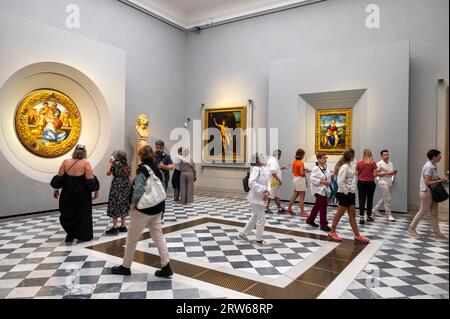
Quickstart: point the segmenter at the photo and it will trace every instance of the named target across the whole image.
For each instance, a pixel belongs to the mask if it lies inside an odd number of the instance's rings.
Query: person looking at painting
[[[320,152],[316,154],[317,161],[316,165],[313,169],[310,177],[311,185],[311,193],[316,199],[314,206],[306,222],[309,225],[315,227],[319,227],[315,222],[315,218],[320,211],[320,226],[321,231],[330,232],[331,230],[328,225],[327,216],[328,197],[331,195],[331,185],[333,176],[329,170],[327,166],[327,160],[328,158],[324,152]]]
[[[191,158],[189,154],[189,149],[185,148],[181,148],[182,155],[179,156],[180,164],[180,203],[184,204],[188,204],[193,203],[194,199],[194,183],[196,182],[197,178],[195,164]]]
[[[92,192],[95,192],[94,199],[99,198],[99,186],[90,163],[86,160],[87,156],[86,146],[81,145],[77,145],[72,155],[71,159],[64,160],[59,169],[57,183],[55,183],[55,177],[52,181],[51,186],[55,189],[53,195],[55,199],[59,198],[60,220],[61,224],[67,235],[65,241],[72,242],[76,239],[80,242],[89,241],[93,239],[92,202]],[[62,188],[61,194],[58,190]]]
[[[308,185],[307,186],[306,174],[310,171],[305,168],[303,161],[302,161],[305,155],[305,151],[302,149],[297,149],[295,159],[292,165],[292,171],[294,176],[293,181],[294,192],[290,200],[287,212],[292,215],[296,215],[292,208],[297,198],[299,198],[299,202],[300,210],[299,216],[302,217],[307,218],[309,215],[305,212],[304,205],[305,196]]]
[[[382,197],[378,202],[374,208],[373,213],[378,216],[380,209],[384,205],[386,220],[392,222],[396,220],[391,213],[391,189],[393,182],[393,177],[397,174],[397,170],[394,170],[393,164],[390,160],[390,154],[388,150],[382,150],[380,154],[382,158],[377,164],[377,169],[378,187],[381,191]]]
[[[409,236],[416,238],[420,238],[420,235],[417,233],[416,228],[419,223],[428,212],[431,212],[431,224],[436,240],[445,240],[447,239],[440,230],[438,219],[438,203],[434,201],[430,187],[434,186],[441,183],[448,183],[448,178],[440,178],[437,171],[437,164],[441,159],[441,151],[434,149],[427,152],[428,161],[424,165],[421,172],[420,181],[420,208],[409,227],[407,232]]]
[[[229,131],[229,127],[227,125],[225,120],[222,120],[222,124],[218,124],[218,123],[214,117],[212,115],[212,119],[214,123],[220,130],[222,138],[222,143],[223,151],[224,155],[227,151],[227,150],[231,143],[231,135]]]
[[[106,175],[109,176],[113,175],[113,179],[110,188],[107,211],[107,215],[113,219],[113,227],[105,232],[106,235],[116,235],[121,232],[123,233],[127,232],[126,223],[126,216],[128,215],[129,207],[129,201],[131,189],[130,178],[131,174],[126,152],[121,150],[114,151],[109,161],[109,166]],[[118,228],[118,219],[121,218],[121,226]]]
[[[269,177],[271,182],[269,182],[270,186],[269,190],[270,192],[270,196],[266,206],[266,214],[274,214],[270,209],[270,204],[271,200],[275,200],[275,202],[278,208],[278,213],[282,214],[288,211],[282,207],[279,196],[280,190],[282,183],[282,170],[287,168],[285,167],[281,168],[279,164],[279,160],[281,159],[282,151],[280,150],[275,150],[267,162],[267,167],[270,173]]]
[[[376,189],[375,179],[377,175],[377,165],[374,160],[372,153],[370,149],[364,149],[363,154],[363,158],[357,163],[356,168],[356,173],[358,177],[357,190],[358,188],[360,215],[360,224],[365,224],[365,207],[367,201],[367,221],[371,222],[374,220],[372,216],[372,211],[374,194]]]
[[[337,195],[338,203],[338,208],[332,223],[331,231],[328,233],[328,237],[337,242],[341,242],[342,238],[336,234],[337,225],[346,211],[348,212],[349,220],[354,236],[355,241],[365,243],[369,243],[370,240],[360,234],[356,220],[355,195],[356,187],[355,170],[351,164],[355,157],[355,151],[351,148],[346,150],[338,161],[335,167],[335,174],[337,174],[338,191]]]

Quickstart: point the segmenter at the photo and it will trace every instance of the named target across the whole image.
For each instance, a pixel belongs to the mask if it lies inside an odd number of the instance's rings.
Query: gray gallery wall
[[[410,76],[409,149],[408,153],[409,169],[408,206],[412,209],[416,208],[418,203],[417,186],[420,169],[426,159],[426,152],[435,145],[436,102],[437,80],[441,78],[448,80],[449,34],[449,0],[379,0],[375,1],[355,0],[330,0],[324,2],[240,22],[205,30],[199,33],[190,33],[188,39],[188,52],[186,98],[186,107],[188,115],[192,118],[199,118],[199,106],[202,102],[208,105],[240,105],[250,98],[255,101],[255,127],[267,127],[268,101],[269,63],[276,60],[379,45],[385,43],[410,41]],[[243,172],[238,170],[232,171],[208,167],[200,170],[199,186],[214,187],[219,184],[230,189],[240,189]],[[366,6],[371,3],[377,3],[381,9],[381,28],[368,30],[365,26]],[[395,158],[405,154],[393,154]]]
[[[406,154],[408,150],[408,113],[409,71],[409,42],[405,41],[359,49],[330,52],[277,61],[270,64],[269,77],[269,92],[268,123],[270,127],[278,127],[279,147],[284,150],[285,158],[293,159],[297,148],[301,148],[308,152],[310,158],[305,158],[305,165],[311,169],[315,166],[316,159],[313,155],[315,148],[315,115],[317,109],[308,110],[305,100],[299,98],[299,94],[323,92],[329,90],[344,92],[356,88],[363,88],[366,92],[355,106],[348,105],[348,100],[343,100],[346,109],[352,107],[352,145],[359,159],[365,147],[377,150],[388,148],[391,152],[398,171],[392,191],[392,210],[398,212],[407,211],[408,165],[408,158],[397,154]],[[286,186],[281,189],[281,198],[289,198],[292,194],[291,184],[292,172],[284,172],[283,177]],[[339,156],[329,156],[328,167],[333,170]],[[306,200],[314,203],[314,197],[308,192]],[[315,104],[322,107],[324,102]],[[307,78],[302,75],[310,74]],[[332,98],[330,93],[327,98]],[[312,114],[312,120],[308,115]],[[282,109],[277,106],[283,105]]]
[[[84,36],[124,50],[127,56],[126,85],[125,147],[131,153],[135,116],[140,113],[148,113],[151,117],[152,136],[168,139],[171,128],[181,126],[185,118],[200,119],[202,102],[208,106],[245,105],[250,97],[255,103],[255,127],[267,127],[268,104],[269,64],[274,61],[297,57],[409,40],[411,45],[409,150],[409,175],[408,202],[411,209],[417,205],[416,188],[418,172],[425,159],[424,153],[434,145],[437,133],[435,129],[437,78],[448,79],[449,33],[449,0],[376,0],[381,9],[381,29],[370,30],[365,27],[366,6],[375,1],[357,0],[330,0],[320,3],[205,30],[198,33],[180,31],[114,0],[0,0],[0,11],[16,15]],[[211,168],[199,169],[198,186],[226,188],[241,191],[242,171]],[[81,28],[72,30],[65,28],[66,6],[72,3],[78,4],[81,9]],[[8,185],[26,192],[32,192],[24,179],[12,179]],[[12,32],[21,25],[14,24],[0,32]],[[8,44],[2,43],[0,49],[6,49]],[[8,61],[0,61],[0,67]],[[19,210],[15,213],[27,213]]]
[[[126,51],[126,116],[122,119],[125,123],[125,147],[131,156],[136,132],[134,128],[136,115],[146,112],[150,117],[151,134],[155,138],[168,139],[171,129],[184,123],[184,91],[185,69],[186,33],[150,17],[115,0],[10,0],[0,0],[0,12],[14,15],[98,41]],[[25,213],[57,208],[57,202],[45,197],[44,192],[41,198],[24,206],[15,198],[0,198],[0,216]],[[2,174],[0,169],[0,178],[8,179],[8,185],[0,186],[18,190],[22,193],[36,192],[36,183],[24,177],[18,172],[11,174]],[[76,3],[80,6],[81,28],[69,30],[64,26],[67,15],[65,11],[67,4]],[[3,28],[0,32],[10,32],[20,29],[21,25],[19,20],[6,28]],[[102,189],[102,202],[107,198],[107,186]],[[98,170],[97,174],[104,174],[104,164]],[[2,43],[0,49],[7,49],[8,43]],[[89,46],[79,50],[90,51]],[[0,61],[0,67],[8,61]],[[11,207],[11,201],[18,204]],[[5,201],[10,202],[6,207]],[[7,193],[2,191],[0,195]]]

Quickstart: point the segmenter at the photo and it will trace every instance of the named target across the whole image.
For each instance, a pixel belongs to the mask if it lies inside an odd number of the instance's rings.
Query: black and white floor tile
[[[249,241],[244,241],[237,236],[242,232],[242,228],[214,223],[207,223],[166,235],[166,239],[171,258],[212,269],[218,270],[241,277],[275,285],[282,283],[281,287],[285,286],[280,276],[288,272],[299,275],[308,269],[301,266],[308,265],[304,261],[310,259],[316,260],[324,256],[335,248],[338,244],[306,238],[266,232],[263,237],[268,246],[256,244],[256,237],[254,233],[248,236]],[[151,238],[139,243],[136,249],[157,255],[157,250]]]
[[[83,248],[83,245],[68,245],[64,243],[65,234],[60,225],[58,214],[41,217],[33,217],[0,223],[0,298],[87,298],[91,299],[148,298],[234,298],[251,297],[178,275],[168,280],[154,277],[154,269],[137,264],[133,265],[133,275],[129,277],[110,275],[110,268],[120,263],[119,259],[111,258]],[[390,223],[380,216],[372,223],[361,226],[361,232],[373,240],[382,243],[373,256],[364,261],[363,270],[350,282],[343,283],[343,292],[338,298],[449,298],[449,242],[434,240],[429,220],[424,220],[417,229],[424,236],[419,240],[408,237],[405,233],[412,217],[398,214],[396,222]],[[265,238],[272,246],[268,248],[261,248],[236,240],[239,229],[231,226],[206,224],[194,229],[168,235],[167,241],[173,255],[227,268],[231,271],[242,271],[252,275],[273,279],[304,259],[314,255],[322,247],[316,242],[289,238],[285,236],[266,232]],[[250,207],[244,199],[202,193],[196,195],[195,203],[185,206],[168,200],[164,226],[175,224],[202,217],[210,217],[245,222],[251,217]],[[304,219],[287,215],[267,215],[267,226],[324,234],[318,230],[305,224]],[[93,211],[95,237],[92,243],[113,240],[103,232],[110,227],[110,219],[106,216],[104,207]],[[352,238],[352,231],[345,216],[339,226],[338,233],[343,237]],[[138,249],[153,249],[149,241],[140,243]],[[448,222],[441,222],[442,231],[447,237],[449,232]],[[329,208],[329,220],[334,216],[335,208]]]

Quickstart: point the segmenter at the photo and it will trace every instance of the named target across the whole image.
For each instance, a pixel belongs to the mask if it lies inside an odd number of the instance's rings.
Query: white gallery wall
[[[124,80],[125,102],[113,101],[125,107],[122,115],[111,113],[111,118],[117,115],[124,128],[112,126],[122,137],[105,147],[104,159],[99,159],[96,174],[102,175],[112,147],[124,147],[131,156],[136,137],[134,125],[136,116],[142,113],[149,114],[152,140],[161,138],[167,141],[173,128],[183,126],[187,117],[196,120],[201,120],[202,104],[209,108],[226,106],[247,105],[250,98],[254,101],[254,127],[269,128],[269,66],[279,61],[375,47],[409,41],[409,113],[402,118],[409,118],[408,151],[404,154],[393,154],[393,158],[407,158],[408,163],[406,189],[402,189],[402,194],[407,193],[407,207],[414,210],[418,205],[417,187],[420,168],[426,160],[426,152],[440,142],[437,136],[446,133],[436,130],[436,120],[443,117],[436,111],[439,98],[437,79],[443,78],[448,82],[449,30],[449,0],[377,0],[381,16],[380,29],[368,29],[365,24],[367,16],[366,6],[374,1],[366,0],[332,0],[195,32],[183,32],[114,0],[0,0],[0,13],[9,17],[0,23],[0,70],[4,70],[1,86],[13,72],[12,60],[32,62],[31,57],[36,56],[35,62],[44,62],[43,55],[32,51],[42,42],[58,47],[62,36],[69,42],[73,37],[82,44],[71,49],[71,63],[60,62],[91,78],[102,93],[102,82],[122,81],[115,70],[122,69],[120,63],[110,70],[101,68],[118,56],[100,53],[108,49],[125,57]],[[26,177],[0,153],[0,216],[25,213],[57,208],[57,203],[49,198],[50,193],[47,185]],[[204,167],[199,166],[197,186],[241,192],[244,170]],[[80,29],[67,29],[66,24],[66,6],[76,3],[80,9]],[[14,45],[15,32],[30,40],[17,50],[8,52]],[[90,71],[83,70],[81,58],[95,63]],[[366,92],[358,104],[368,103],[370,92]],[[106,184],[102,191],[102,202],[107,198]],[[70,47],[58,48],[54,52],[68,51]],[[22,194],[35,194],[25,201]],[[27,63],[16,63],[16,71]],[[306,80],[315,74],[301,74]],[[350,89],[366,89],[355,84]],[[293,158],[284,158],[283,163],[290,163]],[[319,73],[326,74],[327,70],[322,67]],[[283,111],[284,105],[274,106]],[[294,150],[302,145],[292,145]]]
[[[269,127],[279,127],[279,148],[284,151],[284,159],[294,159],[297,147],[308,151],[311,162],[306,164],[312,169],[315,164],[314,149],[307,145],[315,142],[315,129],[308,128],[308,124],[315,123],[315,117],[308,119],[308,109],[306,103],[299,99],[299,95],[331,91],[347,91],[355,89],[366,89],[358,104],[352,107],[352,145],[359,159],[364,148],[370,148],[375,152],[374,156],[379,157],[379,150],[386,148],[392,153],[392,160],[399,171],[393,189],[392,210],[402,212],[407,211],[408,165],[408,157],[399,155],[408,153],[408,122],[409,64],[409,41],[385,45],[303,56],[271,63],[269,71],[269,90],[268,123]],[[292,194],[291,184],[292,172],[284,172],[285,185],[282,189],[281,198],[289,198]],[[329,156],[329,168],[334,171],[334,164]],[[313,197],[308,193],[307,201],[314,202]],[[303,74],[311,74],[307,78]]]
[[[110,113],[111,127],[108,145],[104,146],[102,158],[95,161],[98,165],[93,170],[102,180],[101,198],[96,202],[106,202],[110,179],[105,176],[106,165],[111,151],[116,148],[125,148],[132,157],[136,137],[135,128],[136,115],[143,113],[149,114],[152,139],[161,138],[168,140],[172,127],[184,125],[184,96],[186,33],[176,29],[137,11],[115,0],[79,0],[75,1],[55,0],[1,0],[0,5],[0,14],[9,18],[1,20],[0,37],[1,41],[0,52],[1,87],[11,74],[28,63],[44,61],[46,54],[51,59],[61,52],[67,52],[66,59],[58,55],[58,61],[76,68],[89,75],[98,87],[120,83],[114,90],[117,95],[123,94],[123,98],[108,100],[108,107],[112,108]],[[0,150],[0,217],[58,208],[58,202],[52,199],[48,183],[39,182],[26,176],[10,163]],[[65,12],[67,5],[75,3],[80,7],[80,29],[68,29],[65,24],[68,14]],[[26,42],[13,38],[19,33]],[[14,105],[7,105],[15,109],[19,101]],[[117,59],[117,51],[123,60]],[[48,48],[43,53],[42,47]],[[115,105],[120,105],[118,110]]]
[[[416,210],[418,203],[417,193],[420,170],[426,159],[426,152],[436,144],[436,135],[446,133],[436,131],[437,80],[441,78],[448,80],[449,61],[449,0],[381,0],[377,1],[355,0],[331,0],[282,12],[201,31],[189,33],[186,96],[186,114],[192,118],[199,118],[199,104],[204,103],[208,106],[240,105],[250,98],[255,101],[255,127],[268,127],[269,87],[269,66],[271,62],[297,57],[321,55],[333,52],[372,47],[397,42],[410,41],[409,139],[407,154],[392,154],[395,159],[407,157],[409,178],[407,186],[408,208]],[[244,172],[237,170],[213,169],[208,167],[200,171],[198,184],[205,187],[216,187],[217,182],[231,190],[240,190]],[[380,29],[367,29],[365,23],[367,15],[366,8],[369,3],[377,3],[381,11]],[[291,163],[292,158],[283,158],[283,164]],[[306,80],[315,74],[301,74]],[[320,74],[326,74],[326,70],[321,69]],[[285,105],[278,105],[280,112]]]
[[[66,94],[75,102],[81,113],[82,127],[79,143],[87,146],[88,156],[102,185],[101,200],[106,200],[109,181],[105,174],[109,154],[115,149],[122,149],[124,144],[125,86],[125,51],[16,16],[0,13],[0,30],[8,30],[12,24],[21,25],[13,32],[0,32],[0,42],[7,45],[8,50],[0,51],[0,61],[6,62],[0,69],[0,160],[2,164],[0,183],[1,212],[3,216],[26,212],[49,210],[58,207],[57,201],[51,198],[49,182],[64,159],[70,157],[70,153],[56,159],[44,159],[30,153],[18,141],[13,123],[18,102],[30,92],[39,89],[51,88]],[[77,50],[81,47],[86,47],[90,50]]]

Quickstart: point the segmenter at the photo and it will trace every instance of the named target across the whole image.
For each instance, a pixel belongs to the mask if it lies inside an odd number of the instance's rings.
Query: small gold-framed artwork
[[[32,153],[40,157],[49,158],[54,158],[59,157],[69,152],[77,143],[79,139],[81,131],[81,117],[78,108],[71,98],[61,92],[50,89],[40,89],[30,93],[22,99],[18,105],[15,118],[15,128],[17,136],[25,148]]]
[[[247,123],[247,108],[244,106],[238,106],[236,107],[212,108],[204,110],[203,128],[204,134],[203,141],[204,145],[203,160],[215,164],[228,164],[245,163],[246,159],[247,135],[246,137]]]
[[[316,112],[316,152],[324,152],[328,154],[339,154],[343,153],[345,149],[350,148],[352,144],[351,138],[352,138],[352,109],[333,109],[331,110],[321,110]]]

